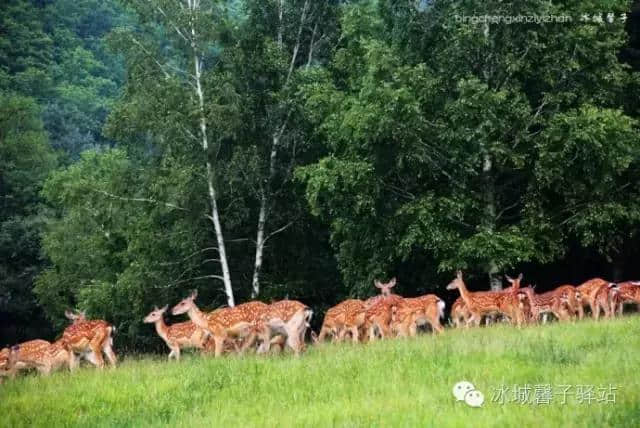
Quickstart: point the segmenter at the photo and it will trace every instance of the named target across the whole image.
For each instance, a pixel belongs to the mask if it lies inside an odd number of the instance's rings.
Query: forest
[[[374,281],[397,277],[396,291],[406,297],[435,292],[449,305],[458,295],[444,289],[459,268],[474,290],[500,289],[505,275],[523,273],[525,282],[543,290],[596,277],[617,281],[640,278],[636,257],[640,242],[640,1],[565,0],[561,1],[494,0],[3,0],[0,9],[0,346],[37,337],[52,339],[66,324],[65,309],[82,310],[117,326],[116,348],[140,352],[163,348],[162,340],[141,320],[155,306],[173,305],[197,288],[200,305],[208,309],[254,300],[297,299],[314,309],[314,327],[328,307],[347,298],[375,295]],[[539,22],[510,22],[488,18],[502,16],[570,17]]]

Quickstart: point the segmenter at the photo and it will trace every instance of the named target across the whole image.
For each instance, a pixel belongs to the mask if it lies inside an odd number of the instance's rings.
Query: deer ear
[[[394,287],[396,284],[396,279],[394,276],[387,285],[390,288]]]
[[[523,279],[523,275],[524,274],[520,273],[517,279],[519,280],[517,281],[521,281]]]
[[[505,278],[508,282],[513,283],[515,280],[509,276],[505,274]]]
[[[193,300],[195,300],[198,294],[198,290],[196,288],[192,293],[190,297]]]
[[[166,312],[168,308],[168,305],[166,305],[161,309],[162,313]]]
[[[459,269],[456,273],[457,278],[461,280],[462,280],[463,274],[462,276],[462,271],[460,270]]]
[[[377,280],[374,280],[374,286],[377,288],[382,288],[382,287],[381,283]]]
[[[71,311],[67,310],[65,310],[65,314],[66,318],[71,319],[69,320],[74,320],[76,317]]]

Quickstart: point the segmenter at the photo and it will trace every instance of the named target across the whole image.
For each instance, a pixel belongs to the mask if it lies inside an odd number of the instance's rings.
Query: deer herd
[[[179,360],[182,349],[192,348],[219,356],[225,353],[243,353],[250,349],[259,354],[269,353],[272,349],[281,351],[288,347],[297,356],[304,350],[306,333],[313,313],[311,309],[299,301],[283,300],[269,304],[253,301],[207,313],[200,310],[195,303],[198,292],[194,292],[171,309],[171,315],[187,314],[189,321],[167,325],[163,318],[169,307],[156,308],[145,317],[143,323],[155,324],[156,331],[170,349],[169,358]],[[521,287],[522,274],[515,279],[505,276],[511,286],[499,291],[469,291],[460,273],[446,288],[459,291],[460,296],[452,305],[450,316],[452,327],[468,327],[499,318],[517,326],[532,323],[545,322],[550,314],[560,321],[584,318],[586,306],[596,320],[602,315],[609,318],[622,314],[624,303],[640,304],[640,282],[629,281],[616,284],[599,278],[589,280],[578,286],[563,285],[544,293],[536,293],[534,286]],[[397,284],[394,277],[388,283],[374,282],[380,293],[366,300],[349,299],[327,309],[319,334],[311,333],[313,343],[320,343],[329,337],[335,342],[350,340],[354,342],[374,341],[378,339],[415,336],[420,326],[429,325],[433,333],[442,333],[445,304],[438,296],[431,294],[406,299],[390,291]],[[70,321],[59,340],[52,343],[39,338],[0,350],[0,382],[6,377],[14,377],[18,371],[33,369],[45,375],[64,367],[75,370],[81,358],[102,369],[105,365],[105,356],[110,366],[115,367],[117,359],[112,347],[116,328],[104,320],[88,320],[83,312],[76,313],[68,311],[64,313]]]

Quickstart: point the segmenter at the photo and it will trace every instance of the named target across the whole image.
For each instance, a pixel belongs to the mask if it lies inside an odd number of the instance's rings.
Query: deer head
[[[159,320],[162,320],[163,314],[167,311],[168,307],[168,305],[164,305],[166,306],[158,310],[157,305],[156,308],[155,306],[153,311],[146,316],[143,321],[145,323],[154,323]]]
[[[521,272],[518,277],[514,279],[515,278],[512,278],[507,275],[505,275],[506,280],[510,283],[513,288],[513,289],[517,289],[520,287],[520,283],[523,278],[523,274]]]
[[[461,271],[457,271],[456,276],[456,278],[447,285],[446,289],[449,290],[459,289],[460,288],[460,284],[464,284],[463,281],[462,273]]]
[[[197,290],[194,290],[191,295],[185,298],[173,307],[171,311],[172,315],[177,315],[185,313],[195,306],[194,302],[197,296]]]
[[[390,291],[396,284],[396,278],[394,277],[387,283],[381,283],[380,281],[376,280],[374,282],[375,287],[379,288],[381,291],[381,295],[385,296],[389,296],[391,294]]]
[[[75,313],[69,310],[66,310],[65,313],[66,318],[75,322],[85,321],[86,319],[86,315],[84,311],[80,311]]]

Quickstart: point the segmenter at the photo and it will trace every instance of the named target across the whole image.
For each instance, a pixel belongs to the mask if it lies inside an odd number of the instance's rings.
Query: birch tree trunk
[[[271,184],[276,172],[276,167],[277,157],[281,139],[287,126],[289,114],[286,114],[281,124],[272,136],[268,175],[264,182],[260,197],[260,205],[258,219],[256,242],[256,249],[252,282],[252,298],[258,298],[260,291],[260,276],[262,268],[264,256],[264,248],[267,237],[266,234],[266,229],[268,218],[269,204],[271,196]],[[304,4],[298,29],[296,42],[294,46],[289,67],[283,88],[287,87],[292,73],[295,66],[295,62],[299,51],[301,33],[306,20],[306,15],[309,8],[309,0],[306,0]],[[278,0],[278,16],[279,18],[277,38],[280,51],[284,49],[283,43],[284,21],[283,23],[284,5],[284,0]]]
[[[193,15],[198,12],[200,5],[199,0],[187,0],[187,4],[192,14],[190,18],[191,42],[191,47],[193,55],[194,66],[195,94],[198,100],[200,125],[201,142],[206,164],[208,195],[210,200],[211,210],[210,219],[213,223],[216,236],[223,282],[228,304],[231,307],[235,306],[233,292],[224,239],[217,202],[217,194],[215,186],[215,178],[213,168],[210,157],[210,146],[207,133],[207,120],[204,105],[204,92],[201,81],[202,69],[202,61],[196,41],[197,37]]]
[[[495,185],[493,177],[493,163],[489,152],[485,150],[483,162],[483,174],[485,185],[485,219],[484,219],[486,226],[491,234],[495,229],[496,216],[495,195]],[[495,260],[490,260],[487,267],[490,289],[494,291],[498,291],[502,289],[502,282],[500,278],[499,269]]]

